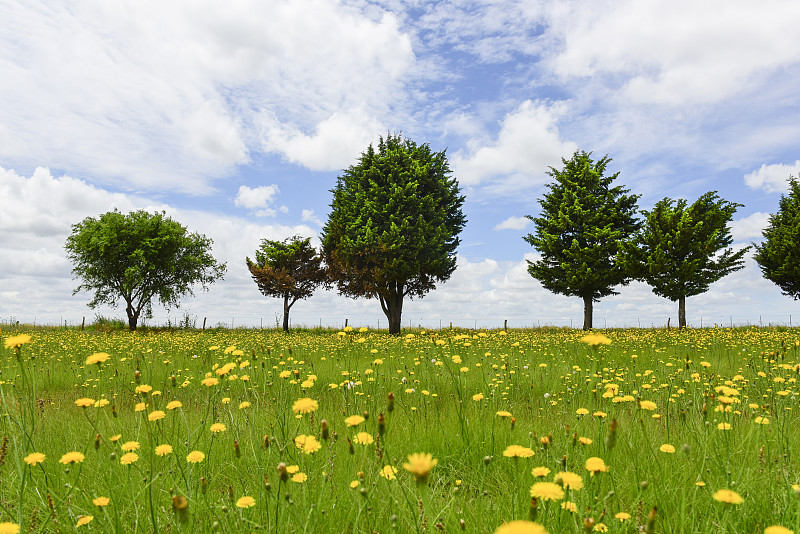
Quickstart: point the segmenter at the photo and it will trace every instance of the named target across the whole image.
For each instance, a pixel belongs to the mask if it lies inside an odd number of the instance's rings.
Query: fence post
[[[82,319],[81,327],[81,331],[85,330],[84,329],[85,323],[85,315]]]
[[[507,319],[505,319],[504,322],[504,331],[507,331]]]
[[[345,328],[347,328],[348,324],[348,320],[346,317],[345,322]]]
[[[207,317],[204,317],[203,326],[202,325],[202,330],[205,330],[206,326],[206,323]]]

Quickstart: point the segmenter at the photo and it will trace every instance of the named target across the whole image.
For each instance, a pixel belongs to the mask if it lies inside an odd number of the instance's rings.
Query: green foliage
[[[261,246],[256,252],[256,260],[254,264],[249,257],[245,259],[249,270],[262,295],[284,299],[284,330],[288,330],[288,320],[289,310],[296,301],[310,297],[316,288],[325,283],[326,275],[321,258],[310,244],[310,238],[303,239],[297,235],[282,241],[262,240]]]
[[[72,272],[82,282],[74,291],[94,291],[89,307],[94,308],[102,304],[117,305],[118,298],[124,299],[130,329],[135,330],[141,312],[151,315],[152,300],[156,299],[167,308],[179,305],[179,299],[186,294],[193,295],[192,286],[199,282],[204,289],[224,274],[226,265],[217,263],[209,252],[213,241],[197,233],[189,234],[186,228],[163,213],[151,214],[141,210],[124,215],[115,210],[102,215],[97,219],[89,217],[74,225],[65,245],[68,257],[74,264]]]
[[[391,333],[399,333],[403,297],[421,297],[451,276],[456,267],[455,251],[459,243],[458,235],[467,221],[461,210],[464,200],[456,180],[451,174],[444,151],[433,153],[427,144],[418,145],[410,140],[390,135],[378,143],[377,150],[371,145],[359,158],[358,162],[343,172],[333,190],[332,209],[322,234],[323,253],[331,277],[342,294],[357,297],[378,298],[388,319]]]
[[[591,153],[576,151],[570,160],[562,159],[564,166],[560,171],[552,167],[548,173],[556,182],[547,185],[549,190],[539,202],[543,210],[539,217],[527,216],[535,224],[535,232],[523,238],[541,253],[541,260],[529,263],[528,272],[551,292],[583,298],[585,305],[584,328],[591,328],[591,303],[616,292],[613,287],[630,282],[629,273],[618,260],[621,245],[641,226],[635,217],[638,195],[627,195],[628,189],[611,185],[618,175],[603,176],[610,159],[607,155],[595,162],[591,158]]]
[[[754,256],[762,271],[764,277],[779,286],[782,292],[796,300],[800,300],[800,184],[796,178],[790,176],[790,190],[788,196],[782,195],[779,204],[779,209],[777,213],[770,216],[769,226],[763,231],[764,241],[760,244],[755,245],[757,251]]]

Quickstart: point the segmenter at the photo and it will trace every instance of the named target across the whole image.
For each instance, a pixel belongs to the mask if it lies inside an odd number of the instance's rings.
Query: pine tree
[[[765,278],[778,285],[783,294],[791,297],[796,300],[800,300],[800,184],[796,178],[789,176],[790,187],[789,194],[781,196],[778,212],[770,216],[769,225],[763,232],[764,242],[755,245],[757,251],[754,257],[760,267]]]

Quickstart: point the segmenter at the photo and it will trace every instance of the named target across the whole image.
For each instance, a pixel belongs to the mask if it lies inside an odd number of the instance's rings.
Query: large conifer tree
[[[769,225],[763,232],[764,242],[755,245],[757,251],[754,256],[762,271],[764,277],[778,285],[782,292],[796,300],[800,300],[800,183],[795,177],[789,177],[790,187],[789,194],[781,196],[778,212],[770,216]]]

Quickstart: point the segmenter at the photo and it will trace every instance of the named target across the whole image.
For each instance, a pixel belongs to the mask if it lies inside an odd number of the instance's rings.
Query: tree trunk
[[[137,328],[138,319],[139,315],[139,311],[135,310],[132,305],[128,304],[126,308],[126,312],[128,319],[129,331],[134,332]]]
[[[593,309],[593,298],[590,296],[583,296],[584,304],[584,319],[583,330],[588,330],[592,329]]]
[[[289,302],[289,295],[285,293],[284,297],[283,316],[283,331],[288,333],[289,329],[289,313],[291,305]]]
[[[679,308],[678,313],[679,325],[679,329],[683,329],[686,328],[686,314],[685,303],[686,297],[682,295],[679,299]]]
[[[403,288],[402,284],[396,284],[395,287],[390,287],[390,291],[388,297],[379,297],[382,308],[387,318],[389,325],[389,333],[393,335],[399,335],[401,332],[402,317],[403,297]]]

